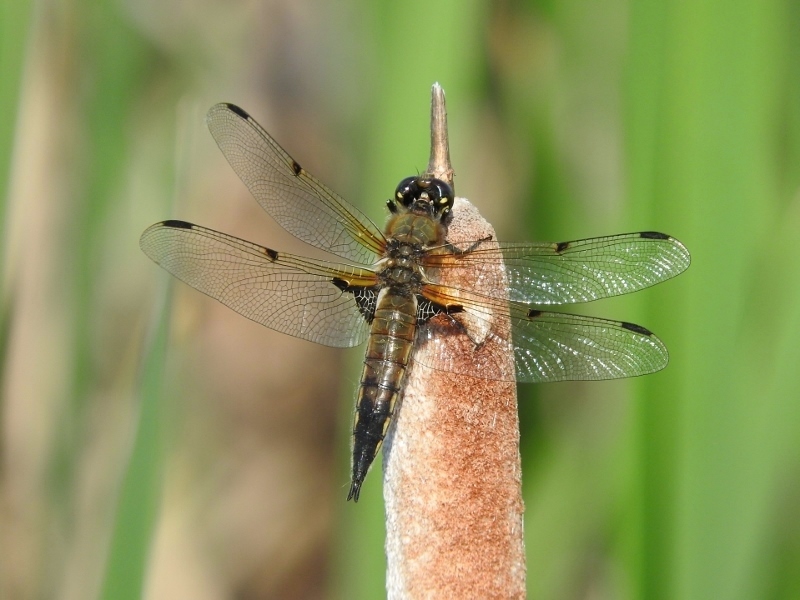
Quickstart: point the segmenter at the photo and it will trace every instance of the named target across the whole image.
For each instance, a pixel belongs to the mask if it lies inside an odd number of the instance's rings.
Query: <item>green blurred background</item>
[[[147,225],[171,216],[187,219],[283,250],[304,250],[261,211],[227,165],[204,126],[204,112],[217,101],[233,101],[250,111],[304,166],[378,220],[397,181],[427,165],[430,85],[438,80],[447,92],[457,192],[472,200],[506,240],[565,240],[637,230],[660,230],[680,238],[693,253],[693,267],[679,278],[635,295],[580,307],[590,314],[635,321],[659,333],[673,356],[666,371],[633,381],[530,386],[519,389],[530,598],[772,599],[800,597],[800,34],[800,5],[793,0],[411,1],[136,2],[3,0],[0,27],[0,181],[2,185],[2,444],[0,448],[0,597],[85,599],[378,598],[385,594],[380,466],[369,476],[359,505],[347,504],[349,430],[359,351],[336,351],[269,332],[169,278],[138,250],[138,236]]]

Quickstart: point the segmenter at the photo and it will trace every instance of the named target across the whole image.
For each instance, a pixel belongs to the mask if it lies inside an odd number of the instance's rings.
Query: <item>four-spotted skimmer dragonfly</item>
[[[689,253],[679,241],[662,233],[644,232],[559,243],[506,243],[487,238],[454,244],[446,238],[454,202],[453,189],[445,182],[427,174],[403,179],[388,204],[389,218],[384,230],[302,168],[242,108],[222,102],[208,111],[207,124],[223,154],[264,210],[292,235],[347,262],[328,262],[285,253],[187,222],[168,219],[145,230],[139,244],[148,256],[178,278],[248,318],[280,332],[329,346],[350,347],[368,341],[355,413],[352,482],[348,499],[358,500],[360,488],[389,427],[415,347],[432,336],[432,325],[463,331],[468,318],[485,322],[489,314],[499,314],[510,320],[510,334],[490,332],[515,359],[517,382],[608,379],[641,375],[662,369],[668,362],[667,349],[651,331],[631,323],[545,311],[540,306],[579,303],[636,291],[673,277],[689,267]],[[455,267],[479,276],[482,269],[504,268],[508,284],[480,291],[441,285],[436,274]],[[470,376],[494,378],[435,353],[427,366]]]

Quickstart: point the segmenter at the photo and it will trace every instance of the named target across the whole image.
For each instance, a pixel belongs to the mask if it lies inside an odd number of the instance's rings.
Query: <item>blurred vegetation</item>
[[[263,214],[231,172],[204,127],[203,114],[222,99],[244,106],[307,168],[381,221],[384,201],[401,178],[426,167],[430,85],[438,80],[447,92],[457,191],[472,200],[506,240],[564,240],[636,230],[661,230],[680,238],[693,253],[693,267],[678,279],[633,296],[579,308],[593,315],[630,319],[658,332],[673,356],[667,370],[635,381],[546,385],[520,390],[529,592],[531,598],[797,598],[800,593],[800,236],[800,7],[790,0],[656,0],[346,3],[279,2],[6,2],[0,13],[0,164],[3,277],[0,338],[4,360],[0,484],[0,598],[375,598],[384,596],[383,523],[379,468],[368,478],[359,505],[347,504],[349,424],[359,357],[274,334],[178,284],[169,295],[166,276],[138,250],[138,236],[149,223],[181,217],[281,249],[304,250]]]

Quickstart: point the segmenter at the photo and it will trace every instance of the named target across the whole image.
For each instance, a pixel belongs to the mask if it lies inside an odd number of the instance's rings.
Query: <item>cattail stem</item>
[[[466,365],[492,363],[496,371],[476,378],[421,366],[430,363],[432,347],[420,346],[408,373],[402,404],[384,447],[384,495],[386,510],[387,589],[389,598],[524,598],[525,582],[519,437],[513,357],[486,331],[484,340],[475,340],[462,331],[453,330],[436,344],[447,344],[451,359]],[[494,238],[494,230],[465,199],[457,199],[447,238],[452,241]],[[470,273],[460,269],[443,269],[439,280],[446,285],[480,291],[481,286],[501,286],[506,274],[500,265],[494,270],[482,269],[479,280],[468,281]],[[444,131],[432,134],[432,144],[440,144],[440,150],[432,150],[430,172],[446,163],[451,181],[444,114],[444,95],[437,84],[433,91],[432,129],[444,122]],[[492,315],[490,331],[508,335],[510,324],[506,315]],[[484,353],[492,353],[492,361],[486,361]]]
[[[431,150],[427,174],[442,180],[449,184],[454,192],[454,172],[450,160],[446,105],[444,91],[439,84],[435,83],[432,88],[431,119]]]

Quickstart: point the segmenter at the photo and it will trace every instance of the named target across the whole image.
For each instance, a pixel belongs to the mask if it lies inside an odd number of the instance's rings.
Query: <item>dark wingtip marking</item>
[[[624,328],[639,334],[649,337],[653,335],[653,333],[647,329],[641,326],[628,322],[621,322],[621,326]]]
[[[244,119],[249,119],[250,115],[245,111],[241,108],[236,105],[229,103],[225,103],[225,104],[229,110]]]
[[[294,172],[295,175],[298,176],[300,175],[303,169],[297,161],[293,160],[292,163],[292,168]]]
[[[278,252],[269,248],[264,248],[264,251],[267,255],[273,262],[277,260],[278,258]]]
[[[570,242],[561,242],[556,244],[556,252],[560,254],[561,253],[568,249],[570,245]]]
[[[343,279],[336,277],[334,277],[331,281],[336,287],[343,291],[347,291],[349,287],[349,282]]]
[[[455,314],[459,313],[464,312],[464,308],[462,305],[456,304],[452,304],[454,305],[448,305],[446,308],[446,313],[449,315]]]
[[[659,232],[648,231],[646,232],[640,232],[640,237],[648,239],[659,239],[661,240],[670,239],[670,236]]]
[[[534,309],[530,309],[526,315],[530,318],[534,318],[539,317],[542,313],[542,311]]]
[[[182,229],[192,229],[194,225],[186,221],[178,220],[167,220],[162,222],[162,225],[166,227]]]

